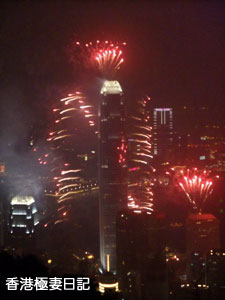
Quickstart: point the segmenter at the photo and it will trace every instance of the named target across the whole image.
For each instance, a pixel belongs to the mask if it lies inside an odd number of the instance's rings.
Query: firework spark
[[[90,128],[94,135],[96,128],[96,116],[93,110],[93,107],[87,103],[86,98],[80,91],[76,91],[76,92],[65,97],[59,100],[57,104],[57,107],[52,110],[53,116],[53,130],[50,131],[47,137],[47,141],[49,144],[49,148],[50,152],[43,155],[37,159],[42,166],[49,163],[55,188],[55,196],[59,204],[59,211],[63,206],[68,208],[69,204],[68,200],[72,200],[83,188],[82,184],[84,181],[82,169],[78,167],[79,162],[74,157],[75,149],[79,136],[78,129],[83,127],[83,130]],[[63,208],[63,213],[66,211]]]
[[[145,97],[138,102],[138,108],[136,116],[131,116],[130,121],[131,125],[130,128],[130,132],[128,140],[130,145],[129,162],[131,167],[129,169],[129,189],[128,204],[128,208],[132,209],[134,213],[140,213],[144,211],[148,214],[151,214],[153,210],[153,193],[152,191],[153,181],[151,177],[152,168],[150,162],[152,158],[151,151],[151,128],[148,123],[149,119],[149,114],[147,108],[148,102],[150,99],[149,97]]]
[[[193,169],[181,170],[177,175],[178,184],[183,191],[195,210],[198,210],[200,213],[206,201],[210,195],[213,191],[212,185],[213,185],[212,181],[210,178],[210,173],[205,170],[201,171],[196,168]]]
[[[114,43],[107,41],[102,42],[98,41],[86,43],[77,42],[73,43],[72,48],[72,57],[75,62],[77,57],[82,57],[82,59],[86,65],[91,65],[98,69],[103,77],[106,79],[111,79],[120,68],[122,63],[124,62],[123,53],[123,49],[126,44],[125,42],[121,43]]]

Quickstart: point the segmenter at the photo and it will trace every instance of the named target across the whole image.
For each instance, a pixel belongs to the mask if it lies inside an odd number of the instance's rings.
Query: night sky
[[[224,58],[225,34],[224,17],[225,5],[220,1],[200,1],[196,4],[192,1],[164,1],[156,1],[152,3],[145,1],[57,1],[57,3],[44,1],[20,1],[20,3],[14,2],[0,3],[1,14],[0,23],[0,116],[1,140],[18,139],[24,138],[20,134],[26,135],[35,126],[45,126],[47,121],[50,108],[63,92],[73,88],[87,77],[87,86],[89,78],[86,69],[82,72],[70,63],[67,52],[68,46],[74,39],[88,41],[99,39],[126,42],[125,61],[119,76],[125,90],[129,96],[129,102],[130,106],[137,95],[150,94],[155,107],[163,105],[174,107],[181,105],[195,105],[224,106],[224,77],[225,63]]]

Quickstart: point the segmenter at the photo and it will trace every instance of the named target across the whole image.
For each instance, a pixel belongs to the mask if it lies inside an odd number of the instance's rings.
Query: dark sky
[[[121,1],[116,1],[26,1],[1,3],[0,32],[0,79],[1,137],[4,131],[6,135],[10,129],[23,131],[27,124],[39,123],[42,116],[46,119],[46,113],[53,102],[58,99],[59,91],[78,82],[80,74],[68,61],[65,49],[72,40],[73,36],[85,41],[100,39],[127,41],[126,61],[120,74],[123,85],[128,94],[140,95],[144,93],[150,94],[155,107],[165,105],[175,107],[179,104],[183,105],[204,104],[215,106],[224,105],[224,78],[225,62],[224,58],[225,34],[224,17],[225,5],[220,1],[170,1],[156,1],[152,3],[148,1]]]

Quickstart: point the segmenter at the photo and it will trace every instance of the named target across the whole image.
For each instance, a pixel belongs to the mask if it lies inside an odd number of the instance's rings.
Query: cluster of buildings
[[[127,175],[128,164],[126,160],[122,161],[118,158],[118,152],[121,142],[125,139],[124,114],[124,101],[122,88],[117,81],[105,81],[101,93],[101,99],[99,109],[99,171],[100,205],[100,270],[102,274],[99,279],[99,289],[102,293],[121,292],[123,299],[181,299],[194,299],[195,295],[200,295],[201,299],[223,299],[225,286],[223,271],[219,277],[216,275],[224,264],[225,253],[221,249],[220,223],[214,215],[197,213],[188,215],[185,222],[174,226],[175,231],[180,226],[184,228],[185,251],[180,253],[174,248],[168,248],[167,243],[168,226],[165,214],[157,212],[148,215],[145,210],[135,213],[127,208],[127,189],[129,185],[129,179]],[[190,148],[195,148],[191,143],[191,135],[187,134],[185,138],[174,131],[174,112],[172,108],[153,108],[153,126],[152,145],[153,161],[162,172],[168,167],[180,163]],[[208,157],[205,153],[206,149],[199,144],[196,148],[201,148],[200,152],[189,161],[189,165],[195,163],[202,166],[202,162],[209,163]],[[209,167],[214,167],[218,171],[223,170],[220,160],[211,161]],[[179,155],[179,147],[184,152]],[[218,298],[208,298],[212,295]]]
[[[115,299],[143,300],[152,299],[185,299],[212,299],[223,299],[225,289],[225,254],[222,250],[224,244],[221,240],[221,223],[218,217],[211,213],[189,214],[181,221],[169,223],[165,211],[159,209],[153,210],[136,210],[128,208],[128,190],[131,183],[128,176],[129,164],[127,159],[129,148],[127,144],[126,105],[123,91],[119,81],[113,81],[105,81],[100,92],[100,99],[98,109],[98,137],[97,164],[98,178],[96,182],[81,187],[87,194],[92,189],[99,189],[99,223],[100,255],[98,284],[100,293],[115,295]],[[152,163],[156,169],[152,168],[153,173],[149,188],[152,190],[151,182],[163,182],[162,188],[170,184],[164,175],[166,168],[176,165],[191,165],[206,166],[223,174],[225,170],[224,150],[225,140],[218,136],[202,135],[197,139],[189,132],[177,132],[174,108],[153,108],[153,118],[148,121],[152,128],[151,143]],[[35,229],[39,222],[36,202],[32,196],[18,195],[11,198],[8,208],[7,227],[14,247],[22,247],[29,243],[34,243]],[[176,245],[178,237],[183,239],[184,251],[179,250]],[[187,115],[187,107],[183,107],[181,116]],[[174,244],[167,241],[174,234]],[[220,209],[221,215],[223,211],[223,195]],[[145,193],[148,189],[144,179],[141,184],[146,185]],[[6,172],[2,165],[0,172]],[[3,231],[1,221],[1,241]],[[84,163],[88,160],[85,155]],[[76,187],[77,193],[81,191]]]

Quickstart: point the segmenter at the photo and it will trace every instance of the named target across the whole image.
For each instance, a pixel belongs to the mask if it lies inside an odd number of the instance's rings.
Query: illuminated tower
[[[105,81],[101,90],[101,100],[99,104],[99,167],[100,203],[100,247],[101,269],[104,271],[110,271],[116,274],[116,220],[118,212],[126,206],[127,192],[127,175],[126,154],[125,125],[125,108],[122,89],[118,81]]]
[[[10,203],[10,210],[9,227],[11,239],[13,246],[18,246],[23,247],[29,245],[33,245],[33,239],[35,232],[35,227],[39,222],[39,218],[35,201],[32,196],[21,196],[17,195],[16,197],[13,197]]]
[[[159,157],[162,162],[170,157],[171,145],[172,147],[173,139],[173,112],[172,108],[156,108],[154,109],[153,122],[153,132],[154,136],[153,143],[153,155]]]
[[[37,212],[36,204],[34,198],[31,196],[16,196],[11,200],[10,205],[10,231],[12,234],[16,232],[25,232],[26,234],[30,234],[34,233],[34,228],[39,222]]]

